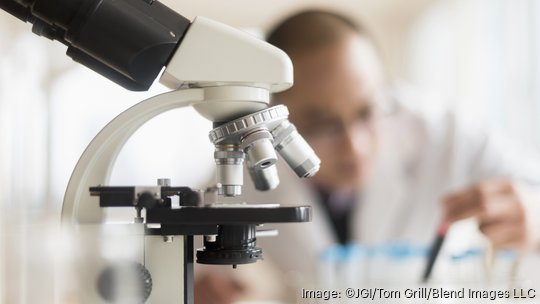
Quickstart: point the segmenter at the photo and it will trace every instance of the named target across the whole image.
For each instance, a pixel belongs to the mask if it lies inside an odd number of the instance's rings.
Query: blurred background
[[[346,14],[363,23],[372,31],[381,48],[390,71],[397,83],[417,89],[429,95],[427,107],[449,107],[478,122],[524,144],[540,149],[540,99],[540,3],[534,0],[324,0],[268,1],[239,0],[219,1],[200,0],[196,1],[161,0],[191,20],[198,15],[208,17],[264,37],[264,32],[283,17],[303,8],[327,8]],[[29,26],[0,11],[0,303],[55,303],[57,283],[53,277],[54,260],[62,257],[61,251],[65,249],[56,235],[64,190],[78,158],[90,141],[104,125],[122,111],[144,99],[164,91],[164,87],[156,83],[150,92],[140,93],[128,92],[89,70],[72,62],[65,54],[65,46],[33,35]],[[154,184],[157,178],[170,177],[176,185],[199,186],[210,180],[213,166],[212,147],[206,137],[211,125],[189,108],[165,113],[144,126],[129,142],[121,154],[113,174],[111,184]],[[177,139],[164,145],[162,138],[170,138],[172,133]]]

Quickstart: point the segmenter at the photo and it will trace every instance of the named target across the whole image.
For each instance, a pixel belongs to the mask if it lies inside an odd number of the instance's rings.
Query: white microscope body
[[[63,223],[71,230],[76,231],[77,246],[80,253],[77,272],[79,303],[111,303],[189,303],[193,300],[192,290],[193,260],[192,237],[180,235],[172,237],[148,234],[148,229],[153,225],[141,219],[139,206],[139,220],[121,224],[107,222],[98,197],[91,195],[89,188],[107,185],[117,156],[126,142],[138,128],[157,115],[175,108],[192,106],[202,115],[216,124],[210,136],[216,145],[216,162],[218,166],[218,183],[221,195],[234,196],[241,194],[243,154],[247,155],[245,164],[249,166],[254,178],[263,177],[261,189],[266,190],[274,188],[278,182],[275,172],[273,152],[268,150],[268,143],[280,153],[300,176],[309,176],[318,170],[319,160],[286,119],[287,112],[285,107],[268,108],[271,93],[282,91],[293,85],[293,68],[290,59],[284,52],[246,33],[205,18],[197,17],[192,23],[161,77],[160,82],[173,90],[146,100],[125,111],[109,123],[93,140],[86,149],[73,172],[66,191],[62,212]],[[134,261],[145,267],[152,277],[143,279],[151,282],[148,293],[142,299],[118,298],[108,299],[99,288],[111,283],[107,281],[98,283],[106,268],[122,259]],[[138,270],[124,272],[116,282],[115,293],[126,294],[133,288],[131,279]],[[163,183],[156,186],[134,188],[134,206],[138,197],[145,192],[154,193],[157,199],[161,186],[171,186]],[[280,143],[275,142],[278,137],[282,138]]]

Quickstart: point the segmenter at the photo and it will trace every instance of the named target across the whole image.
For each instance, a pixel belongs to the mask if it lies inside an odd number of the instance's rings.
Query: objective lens
[[[252,180],[254,184],[256,189],[260,191],[266,191],[275,189],[279,184],[280,181],[277,170],[276,165],[272,165],[263,169],[249,168],[249,173]],[[249,159],[248,162],[249,164]]]
[[[232,146],[216,146],[216,151],[214,152],[214,156],[217,167],[217,183],[222,186],[218,188],[218,194],[226,196],[237,196],[241,194],[241,188],[243,184],[243,170],[244,154],[238,147]]]
[[[274,147],[299,177],[311,177],[319,170],[321,161],[310,146],[298,132],[294,125],[287,120],[286,120],[273,130],[272,133],[274,136]]]
[[[277,160],[277,156],[272,141],[273,137],[267,129],[263,129],[261,128],[243,137],[241,141],[241,146],[246,154],[249,161],[247,164],[249,169],[261,170],[275,164]]]

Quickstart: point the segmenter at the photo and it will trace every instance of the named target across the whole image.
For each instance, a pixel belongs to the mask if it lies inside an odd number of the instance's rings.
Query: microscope
[[[253,263],[262,259],[262,250],[256,246],[259,226],[265,223],[297,223],[311,221],[310,206],[281,207],[275,204],[222,203],[205,199],[210,193],[185,187],[172,186],[170,180],[164,178],[149,186],[109,186],[109,177],[119,152],[132,134],[153,117],[172,109],[190,106],[214,124],[208,138],[215,145],[216,185],[212,190],[219,197],[237,197],[242,194],[244,166],[259,191],[273,190],[280,183],[275,165],[279,154],[299,177],[310,177],[319,170],[320,160],[288,119],[288,109],[282,105],[269,107],[271,93],[284,91],[293,85],[292,62],[284,52],[244,32],[202,17],[189,20],[155,0],[1,0],[0,7],[23,21],[33,23],[33,33],[64,43],[71,58],[129,90],[146,91],[160,74],[160,81],[172,91],[145,100],[128,109],[106,125],[88,146],[75,167],[65,193],[62,211],[62,222],[67,229],[76,232],[76,244],[79,254],[76,270],[79,303],[193,303],[193,262],[217,265],[234,265]],[[131,208],[135,216],[122,223],[107,221],[105,208]],[[194,235],[203,235],[204,246],[194,254]],[[154,143],[157,154],[167,143]],[[174,134],[169,134],[170,141],[176,140]]]

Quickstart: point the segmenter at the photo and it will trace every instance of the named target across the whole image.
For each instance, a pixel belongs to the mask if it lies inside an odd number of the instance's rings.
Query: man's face
[[[277,96],[277,101],[285,104],[289,107],[291,120],[314,149],[322,161],[321,168],[313,180],[318,185],[332,190],[359,186],[364,179],[376,149],[376,140],[373,124],[374,100],[379,93],[383,83],[382,71],[374,46],[366,39],[352,33],[339,42],[313,51],[292,55],[295,71],[293,88]]]

